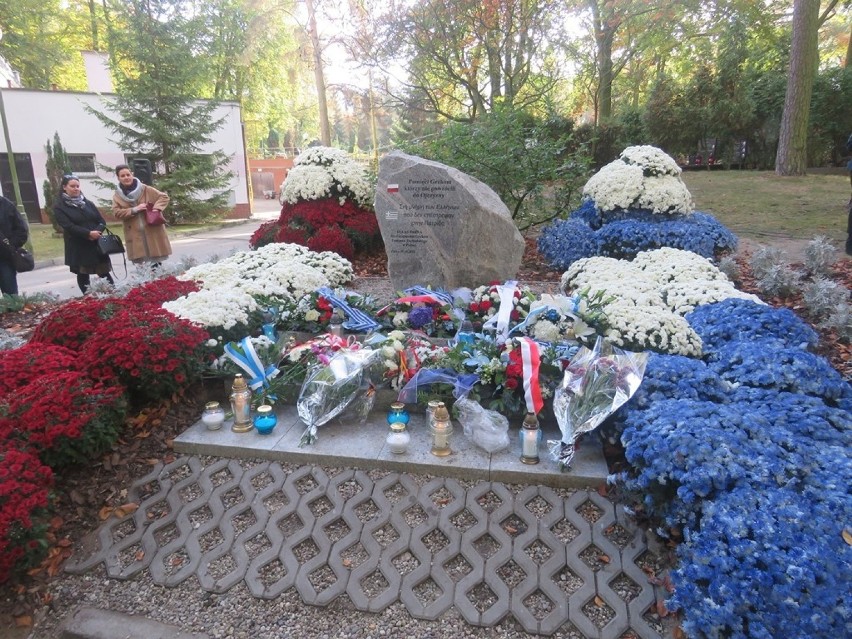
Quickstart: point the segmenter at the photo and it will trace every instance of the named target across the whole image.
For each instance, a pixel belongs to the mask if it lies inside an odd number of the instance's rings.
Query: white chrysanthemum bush
[[[164,304],[163,308],[186,320],[203,327],[226,342],[244,335],[261,324],[263,312],[271,307],[295,305],[302,297],[322,286],[338,287],[352,280],[353,270],[349,261],[332,252],[317,253],[298,245],[274,243],[252,251],[243,251],[217,262],[205,263],[190,269],[179,278],[197,282],[201,289]]]
[[[332,251],[350,259],[358,252],[372,249],[381,242],[378,224],[371,203],[375,185],[366,168],[345,151],[328,147],[311,147],[298,156],[283,185],[281,197],[283,203],[280,219],[263,224],[251,238],[250,245],[255,248],[276,242],[300,244],[316,251]]]
[[[627,147],[617,159],[603,167],[588,180],[583,190],[584,202],[564,220],[558,220],[543,230],[538,241],[538,250],[553,267],[564,269],[581,258],[600,256],[632,260],[639,252],[664,247],[684,249],[709,258],[717,257],[736,249],[736,237],[709,214],[693,211],[692,197],[681,178],[681,169],[672,158],[660,149],[648,145]]]
[[[739,291],[718,268],[707,259],[688,251],[666,248],[640,253],[633,262],[605,257],[584,258],[575,262],[563,275],[561,284],[564,291],[570,293],[585,289],[602,290],[612,298],[604,307],[609,326],[606,336],[612,343],[633,350],[652,350],[656,352],[698,357],[703,353],[701,340],[683,316],[699,306],[734,298],[762,303],[756,296]]]

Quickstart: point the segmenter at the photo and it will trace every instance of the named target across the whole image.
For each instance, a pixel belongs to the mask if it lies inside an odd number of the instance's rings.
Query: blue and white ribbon
[[[509,327],[511,319],[511,314],[514,309],[514,294],[517,289],[517,281],[507,281],[503,285],[497,286],[497,291],[500,301],[500,305],[496,314],[491,317],[483,326],[483,330],[496,330],[496,336],[498,344],[506,341],[509,333]]]
[[[243,352],[242,353],[235,347],[233,342],[226,345],[224,349],[225,355],[246,372],[248,376],[248,386],[253,390],[257,390],[263,386],[269,387],[269,380],[280,372],[273,364],[265,368],[264,367],[251,342],[251,337],[245,337],[240,343]]]
[[[434,290],[421,286],[414,286],[403,290],[408,295],[420,295],[431,296],[444,305],[452,305],[454,300],[453,295],[441,289]]]
[[[353,308],[343,300],[335,296],[332,290],[327,287],[322,287],[316,290],[321,296],[327,299],[334,308],[342,310],[348,319],[341,325],[346,329],[353,332],[368,332],[378,328],[380,324],[366,313],[357,308]]]
[[[541,306],[531,309],[525,319],[512,328],[509,332],[510,335],[516,332],[522,333],[526,333],[526,328],[535,317],[543,312],[546,312],[551,307],[545,306]]]

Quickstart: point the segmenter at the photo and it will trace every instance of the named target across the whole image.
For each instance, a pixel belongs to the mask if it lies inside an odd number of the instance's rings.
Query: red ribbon
[[[522,337],[517,339],[520,346],[523,372],[523,384],[527,411],[537,414],[543,408],[544,402],[541,393],[539,377],[540,361],[540,356],[538,344],[529,337]]]

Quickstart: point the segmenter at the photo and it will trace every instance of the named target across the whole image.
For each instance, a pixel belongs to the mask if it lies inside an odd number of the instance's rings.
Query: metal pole
[[[22,201],[13,150],[12,149],[10,137],[3,98],[3,92],[0,88],[0,119],[2,123],[8,159],[12,180],[14,194],[19,211],[23,213],[24,209]]]
[[[14,194],[17,208],[23,219],[24,224],[27,229],[27,239],[26,246],[31,249],[32,248],[28,221],[23,204],[17,172],[16,164],[12,147],[3,98],[3,90],[0,88],[0,119],[3,129]]]

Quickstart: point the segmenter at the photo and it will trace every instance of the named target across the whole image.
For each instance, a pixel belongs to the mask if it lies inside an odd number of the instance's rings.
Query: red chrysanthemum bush
[[[352,240],[348,237],[340,227],[334,226],[324,226],[317,229],[313,236],[308,239],[307,244],[308,248],[316,252],[331,251],[350,260],[353,259],[355,251]]]
[[[0,444],[0,583],[4,582],[17,573],[37,565],[44,557],[48,546],[47,540],[50,494],[53,478],[52,470],[41,463],[34,453],[18,450],[7,441]]]
[[[132,401],[140,406],[167,398],[190,384],[200,380],[205,364],[207,332],[161,308],[149,307],[140,309],[128,309],[103,322],[99,333],[85,342],[81,349],[81,364],[93,379],[116,379],[127,388]]]
[[[123,311],[127,304],[123,298],[110,298],[100,299],[85,297],[67,302],[53,311],[41,321],[34,331],[30,343],[47,343],[65,347],[73,350],[78,351],[83,343],[93,334],[101,334],[101,325],[103,321],[112,317],[117,313]]]
[[[126,303],[136,308],[147,306],[159,307],[165,302],[174,300],[178,298],[200,290],[198,283],[192,280],[179,280],[174,275],[144,283],[134,288],[124,298]]]
[[[260,248],[276,241],[276,235],[279,230],[278,220],[271,220],[262,224],[250,237],[249,244],[252,249]]]
[[[68,371],[42,375],[7,398],[4,405],[0,406],[3,416],[0,420],[0,442],[14,441],[19,449],[31,451],[52,468],[56,468],[91,461],[110,449],[115,443],[124,428],[127,411],[127,399],[124,387],[108,382],[97,382],[78,372]]]
[[[78,353],[67,348],[47,343],[36,343],[30,342],[17,349],[0,351],[0,399],[30,383],[33,379],[56,372],[75,371],[79,370]]]
[[[359,207],[352,199],[345,199],[341,205],[339,198],[332,197],[313,200],[304,200],[293,204],[284,203],[279,220],[274,223],[277,232],[274,236],[274,241],[300,244],[318,252],[332,251],[350,259],[358,252],[371,250],[381,243],[378,222],[372,209]],[[261,238],[266,238],[271,231],[265,229],[261,236],[259,228],[257,244],[252,237],[252,247],[261,246]]]

